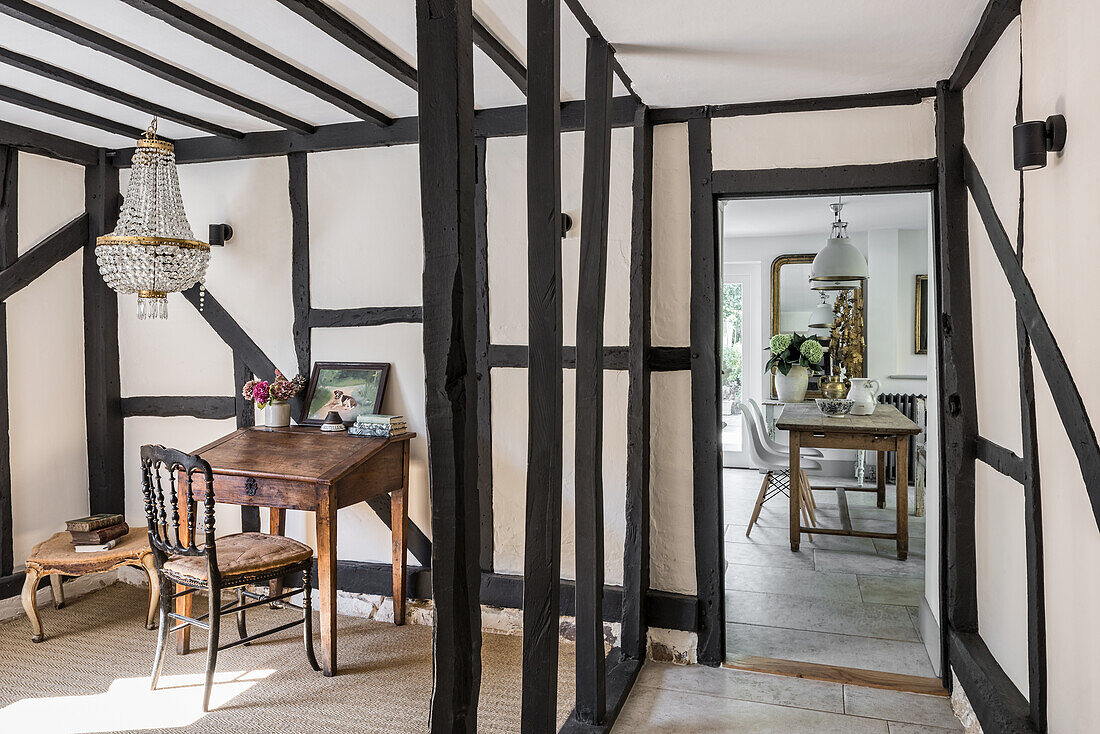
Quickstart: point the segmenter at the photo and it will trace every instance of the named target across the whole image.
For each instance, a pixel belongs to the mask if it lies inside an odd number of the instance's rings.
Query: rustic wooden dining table
[[[284,428],[251,427],[239,429],[195,451],[212,466],[215,502],[270,508],[270,533],[284,535],[286,509],[311,511],[315,514],[322,668],[326,677],[337,673],[336,574],[337,509],[390,493],[393,577],[394,624],[404,623],[408,511],[407,498],[411,433],[395,438],[371,438],[339,433],[325,433],[314,427],[295,426]],[[177,633],[177,653],[188,653],[190,627],[185,627]],[[192,594],[176,599],[177,612],[191,616]],[[195,499],[200,502],[205,496],[205,487],[195,483]],[[272,592],[282,587],[280,582],[272,582]]]
[[[827,417],[812,403],[793,403],[786,405],[776,424],[777,429],[788,431],[790,454],[790,541],[791,551],[799,551],[801,533],[814,533],[896,540],[898,560],[906,560],[908,553],[908,450],[911,437],[921,432],[921,428],[892,405],[877,404],[873,415],[859,416]],[[877,490],[879,507],[885,507],[885,452],[897,451],[896,502],[896,533],[875,532],[853,529],[846,512],[841,511],[841,522],[845,527],[837,528],[801,526],[801,505],[798,484],[800,480],[800,448],[843,449],[864,449],[878,452]]]

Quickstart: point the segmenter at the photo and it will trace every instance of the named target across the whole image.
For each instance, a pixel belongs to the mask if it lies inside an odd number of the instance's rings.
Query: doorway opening
[[[939,688],[938,587],[939,438],[935,338],[934,237],[931,192],[850,195],[840,192],[826,196],[719,200],[722,285],[719,315],[724,517],[726,660],[729,666],[819,678],[828,670],[910,689]],[[820,370],[850,390],[850,377],[876,379],[874,401],[917,425],[903,462],[893,452],[834,448],[802,449],[800,464],[805,482],[803,526],[832,532],[801,532],[798,552],[792,552],[788,434],[780,426],[784,412],[820,415],[814,400],[829,386],[820,373],[807,376],[805,397],[784,393],[774,370],[765,370],[772,336],[780,334],[820,345]],[[810,279],[814,258],[826,244],[834,217],[829,206],[841,203],[848,239],[867,264],[869,278],[842,288]],[[896,538],[835,534],[851,532],[890,535],[899,532],[896,487],[900,473],[906,473],[908,555],[901,561]],[[853,418],[834,418],[829,430]]]

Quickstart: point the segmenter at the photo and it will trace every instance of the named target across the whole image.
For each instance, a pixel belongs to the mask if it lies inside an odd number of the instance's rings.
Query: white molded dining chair
[[[749,439],[748,447],[750,455],[757,468],[764,476],[762,483],[746,532],[747,537],[758,518],[764,503],[778,494],[788,495],[790,487],[789,454],[772,451],[764,442],[765,431],[762,422],[757,420],[754,414],[745,402],[738,403],[746,418],[745,422]],[[805,470],[817,471],[822,468],[819,461],[807,458],[800,461],[800,495],[802,499],[800,503],[803,519],[810,525],[816,526],[815,504]]]
[[[749,398],[747,402],[753,416],[758,424],[763,427],[762,437],[765,443],[773,452],[781,454],[788,454],[790,448],[774,440],[769,432],[762,408],[753,398]],[[823,457],[823,452],[818,449],[808,448],[803,448],[800,455],[820,458]]]

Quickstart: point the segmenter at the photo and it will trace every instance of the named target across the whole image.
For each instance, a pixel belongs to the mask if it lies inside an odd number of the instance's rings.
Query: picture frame
[[[914,340],[914,354],[928,354],[928,313],[926,309],[928,274],[917,274],[915,280]]]
[[[337,410],[346,426],[353,424],[359,415],[380,412],[384,397],[390,363],[344,362],[316,362],[313,367],[310,380],[302,404],[302,410],[298,424],[320,426],[330,410]]]

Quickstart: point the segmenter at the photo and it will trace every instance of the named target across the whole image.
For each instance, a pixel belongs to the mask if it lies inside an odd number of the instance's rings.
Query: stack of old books
[[[389,438],[401,436],[407,432],[407,424],[403,415],[364,414],[357,417],[355,424],[347,429],[349,434],[363,436]]]
[[[76,552],[97,552],[109,550],[119,543],[122,538],[129,532],[129,528],[121,514],[97,514],[86,517],[67,521],[66,528],[72,538],[73,547]]]

